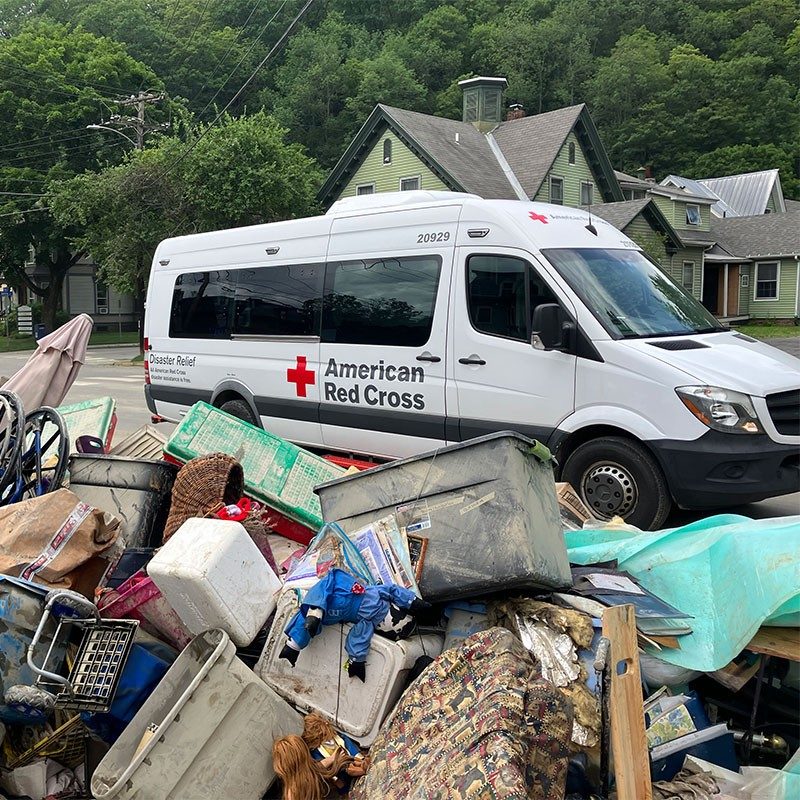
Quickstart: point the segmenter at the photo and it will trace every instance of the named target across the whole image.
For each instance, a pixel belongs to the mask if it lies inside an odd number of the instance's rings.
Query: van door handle
[[[469,365],[485,365],[486,361],[477,356],[473,355],[466,358],[460,358],[459,361],[460,364]]]
[[[416,357],[416,360],[422,362],[438,363],[441,362],[441,358],[433,355],[428,352],[424,352]]]

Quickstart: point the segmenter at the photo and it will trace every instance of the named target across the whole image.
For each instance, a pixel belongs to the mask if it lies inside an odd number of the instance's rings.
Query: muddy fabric
[[[207,516],[222,506],[236,503],[242,497],[244,490],[244,479],[242,465],[234,457],[221,453],[214,453],[192,459],[181,468],[175,480],[172,493],[170,512],[165,525],[163,540],[165,543],[188,518]]]
[[[471,635],[458,647],[443,652],[408,689],[387,721],[370,751],[371,762],[367,775],[356,783],[350,794],[351,800],[560,800],[564,797],[572,718],[571,706],[562,693],[540,677],[533,660],[517,638],[508,630],[494,628]]]
[[[101,554],[107,553],[117,539],[120,521],[114,516],[80,501],[76,495],[67,489],[61,489],[52,493],[20,502],[0,509],[0,572],[40,583],[52,588],[69,588],[83,593],[91,598],[98,581],[108,564]]]

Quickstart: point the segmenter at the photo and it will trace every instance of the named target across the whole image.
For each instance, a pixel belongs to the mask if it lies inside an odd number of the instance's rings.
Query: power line
[[[235,38],[221,58],[218,59],[214,69],[206,81],[188,102],[189,107],[197,99],[213,78],[217,75],[219,68],[225,61],[230,53],[238,42],[257,9],[263,0],[256,0],[247,18],[241,26]]]
[[[35,152],[24,153],[10,158],[4,161],[0,159],[0,167],[7,166],[16,162],[32,159],[45,158],[51,154],[55,155],[75,149],[75,146],[65,147],[60,148],[56,147],[51,148],[48,143],[41,143],[34,146]],[[85,140],[87,144],[94,143],[96,139],[84,130],[84,133],[73,137],[69,137],[63,141]],[[79,148],[86,145],[78,145]]]
[[[175,0],[170,17],[166,22],[164,26],[164,31],[169,31],[176,15],[177,11],[181,4],[181,0]],[[152,62],[155,64],[161,64],[165,46],[166,37],[163,38],[156,59]],[[144,78],[138,87],[138,91],[141,91],[145,82]]]
[[[51,81],[59,82],[61,80],[73,85],[78,89],[90,90],[102,96],[103,95],[110,99],[122,93],[127,93],[122,89],[116,90],[112,88],[103,88],[90,84],[75,81],[71,79],[65,74],[63,78],[36,72],[20,65],[15,63],[11,63],[4,65],[8,68],[30,75],[38,80]],[[37,85],[31,87],[48,92],[69,96],[80,95],[81,91],[68,91],[52,89],[47,89]]]
[[[0,148],[0,152],[11,150],[18,152],[22,150],[35,149],[65,141],[69,141],[79,138],[86,133],[84,128],[78,128],[73,131],[64,131],[64,133],[71,133],[82,129],[84,133],[77,136],[73,136],[54,138],[55,134],[28,141],[24,144],[10,145],[6,145]]]
[[[90,136],[85,143],[77,145],[73,147],[63,148],[52,153],[52,159],[47,159],[47,153],[35,153],[19,157],[6,162],[0,162],[0,169],[8,167],[16,162],[29,160],[50,161],[50,163],[46,166],[29,167],[41,171],[50,168],[56,164],[68,155],[92,147],[99,151],[101,147],[109,146],[104,142],[98,144],[93,136]]]
[[[10,192],[0,191],[0,195],[4,196],[23,197],[41,197],[48,196],[44,193],[32,193],[14,192]]]
[[[182,66],[190,56],[188,48],[197,32],[204,18],[210,4],[212,0],[207,0],[191,33],[183,45],[181,49],[185,51],[185,54],[182,60],[181,60],[171,68],[173,72],[177,72],[178,68]]]
[[[50,211],[50,207],[43,207],[39,208],[24,209],[12,212],[0,214],[0,217],[4,217],[15,216],[22,214],[35,213],[39,212]]]
[[[256,46],[267,29],[286,5],[287,0],[282,0],[281,4],[275,13],[263,27],[251,45],[236,65],[222,84],[198,115],[199,120],[205,112],[213,103],[216,98],[227,84],[245,60]],[[261,68],[261,64],[256,69],[255,73]],[[247,83],[251,80],[253,76],[251,76]],[[301,13],[304,13],[305,8]]]

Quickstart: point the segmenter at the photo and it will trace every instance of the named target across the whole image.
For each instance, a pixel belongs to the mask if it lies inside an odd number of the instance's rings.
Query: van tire
[[[255,419],[252,411],[247,402],[240,398],[235,398],[225,402],[220,406],[220,410],[228,414],[254,426],[260,427],[260,422]]]
[[[666,481],[660,468],[648,451],[640,444],[630,439],[614,436],[588,441],[578,446],[567,458],[561,474],[561,480],[570,483],[595,517],[605,519],[618,515],[623,517],[628,524],[647,530],[655,530],[663,525],[672,507],[672,502]]]

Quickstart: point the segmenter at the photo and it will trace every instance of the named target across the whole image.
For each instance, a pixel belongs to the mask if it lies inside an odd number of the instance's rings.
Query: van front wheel
[[[254,417],[249,405],[243,399],[235,398],[225,402],[220,406],[220,410],[232,416],[257,427],[260,427],[259,423]]]
[[[578,446],[567,458],[560,478],[574,487],[595,517],[607,520],[614,516],[621,516],[630,524],[643,529],[655,530],[662,526],[671,509],[671,499],[665,479],[658,465],[646,449],[635,441],[619,437],[610,437],[588,441]]]

